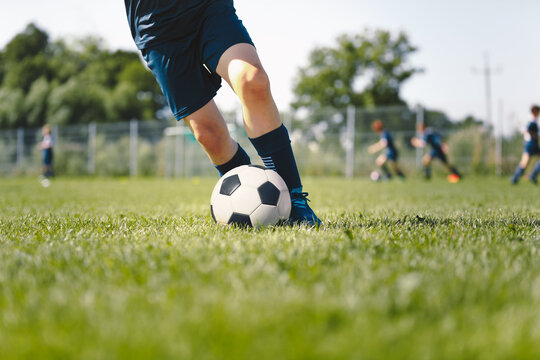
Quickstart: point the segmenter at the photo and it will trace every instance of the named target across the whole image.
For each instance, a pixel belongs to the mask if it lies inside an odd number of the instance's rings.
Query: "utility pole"
[[[492,116],[492,76],[497,74],[502,71],[499,69],[493,69],[490,64],[489,53],[486,52],[484,56],[484,65],[482,70],[479,70],[473,67],[473,72],[478,74],[479,73],[484,76],[485,88],[485,94],[486,116],[486,125],[495,127]]]
[[[496,129],[497,126],[493,120],[492,111],[492,76],[501,72],[501,69],[493,69],[490,64],[489,53],[486,52],[484,56],[485,60],[483,69],[480,71],[474,68],[473,67],[473,72],[482,74],[484,76],[485,86],[485,95],[486,111],[485,128],[491,128],[495,137],[497,131],[502,131],[502,129]],[[498,149],[495,149],[497,154]]]

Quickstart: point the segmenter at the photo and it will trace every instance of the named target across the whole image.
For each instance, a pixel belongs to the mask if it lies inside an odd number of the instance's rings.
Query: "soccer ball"
[[[240,226],[256,227],[274,225],[279,221],[288,219],[291,209],[291,201],[288,189],[284,181],[275,171],[256,165],[244,165],[228,171],[217,183],[214,188],[211,199],[211,210],[212,216],[217,223],[225,225],[234,224]]]
[[[459,175],[455,174],[451,174],[447,176],[447,178],[448,182],[453,183],[457,183],[461,180],[460,179]]]
[[[380,181],[382,176],[381,175],[378,171],[372,171],[370,174],[370,179],[375,182]]]

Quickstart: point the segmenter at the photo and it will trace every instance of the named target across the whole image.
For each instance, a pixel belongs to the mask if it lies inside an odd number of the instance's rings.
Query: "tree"
[[[22,33],[16,35],[6,46],[4,54],[6,61],[13,62],[21,61],[30,57],[33,57],[43,53],[46,49],[48,44],[48,37],[47,33],[40,29],[34,24],[30,23]]]
[[[342,108],[350,104],[362,108],[369,108],[377,106],[404,105],[405,103],[400,96],[401,87],[403,83],[421,70],[410,65],[409,56],[418,50],[415,46],[411,45],[406,34],[401,32],[395,35],[383,30],[366,30],[362,34],[352,35],[342,35],[337,38],[337,43],[335,47],[323,47],[314,49],[309,56],[309,64],[299,70],[298,78],[294,87],[295,99],[293,107],[314,110],[326,107]]]
[[[0,128],[8,128],[29,126],[38,127],[45,123],[58,124],[82,124],[90,122],[103,122],[124,121],[132,119],[146,120],[158,118],[166,102],[150,71],[144,66],[137,52],[118,50],[112,51],[106,48],[102,39],[91,36],[78,39],[68,43],[61,39],[51,42],[47,33],[33,24],[29,24],[22,33],[16,35],[0,53]]]

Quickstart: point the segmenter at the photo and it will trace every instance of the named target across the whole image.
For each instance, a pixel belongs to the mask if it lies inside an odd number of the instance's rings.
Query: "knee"
[[[212,124],[204,124],[206,125],[199,126],[193,129],[193,132],[196,139],[208,152],[213,154],[222,152],[223,149],[227,147],[229,141],[231,141],[228,133],[224,133],[221,128],[217,127]]]
[[[249,66],[244,69],[239,77],[239,82],[238,87],[239,95],[247,101],[256,101],[267,100],[271,96],[270,87],[270,82],[268,76],[264,70],[264,69],[257,67]]]

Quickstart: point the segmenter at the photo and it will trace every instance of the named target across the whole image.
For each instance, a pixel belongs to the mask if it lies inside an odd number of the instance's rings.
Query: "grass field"
[[[44,190],[35,179],[0,179],[0,359],[450,359],[540,359],[540,189],[527,183],[511,188],[506,179],[478,178],[451,185],[440,178],[428,183],[418,180],[376,184],[361,180],[308,179],[304,182],[315,207],[325,222],[324,228],[269,228],[255,231],[214,226],[209,213],[209,198],[214,180],[167,180],[59,179]]]

